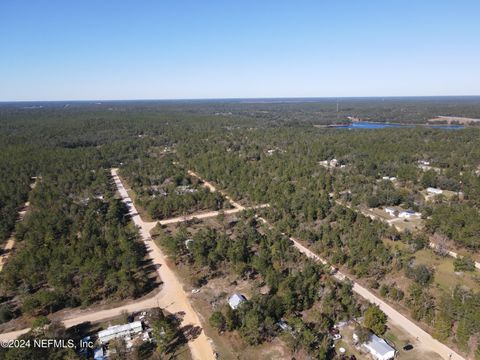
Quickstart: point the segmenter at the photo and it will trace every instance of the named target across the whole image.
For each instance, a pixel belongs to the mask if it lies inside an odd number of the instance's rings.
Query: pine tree
[[[437,315],[434,322],[434,331],[433,336],[440,341],[444,341],[450,336],[451,332],[451,324],[449,320],[444,316],[440,315]]]

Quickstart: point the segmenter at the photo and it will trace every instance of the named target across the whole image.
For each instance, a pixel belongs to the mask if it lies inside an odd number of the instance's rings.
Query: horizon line
[[[472,94],[470,95],[385,95],[347,96],[289,96],[267,97],[227,97],[223,98],[219,97],[179,98],[138,98],[116,99],[68,99],[46,100],[0,100],[0,104],[11,103],[37,103],[41,102],[45,103],[64,102],[119,102],[124,101],[128,102],[143,101],[193,101],[244,100],[270,100],[295,99],[299,100],[332,99],[374,99],[411,98],[437,98],[480,97],[480,94]]]

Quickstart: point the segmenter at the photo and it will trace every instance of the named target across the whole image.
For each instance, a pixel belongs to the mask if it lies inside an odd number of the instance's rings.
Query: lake
[[[342,129],[372,129],[395,128],[410,128],[420,126],[430,128],[449,130],[463,129],[465,127],[462,125],[435,125],[421,124],[423,125],[417,124],[404,124],[384,123],[362,122],[353,122],[352,124],[346,125],[335,126],[335,128]]]

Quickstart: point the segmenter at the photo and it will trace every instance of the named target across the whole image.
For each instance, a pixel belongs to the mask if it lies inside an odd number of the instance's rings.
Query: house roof
[[[137,321],[121,325],[117,325],[109,327],[106,329],[98,332],[98,337],[101,342],[105,342],[115,337],[119,334],[122,335],[131,332],[141,332],[143,330],[141,321]]]
[[[243,295],[236,293],[234,293],[228,300],[228,302],[230,306],[232,309],[236,309],[242,302],[246,301],[245,295],[244,297]]]
[[[386,356],[390,354],[394,354],[396,350],[389,345],[387,344],[385,340],[373,334],[372,334],[369,341],[364,344],[364,346],[372,352],[373,352],[381,356]]]

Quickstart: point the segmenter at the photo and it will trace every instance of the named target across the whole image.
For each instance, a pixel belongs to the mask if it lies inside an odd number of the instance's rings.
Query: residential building
[[[246,301],[247,299],[243,295],[236,293],[234,293],[228,300],[229,306],[234,310],[238,308],[242,302]]]
[[[99,332],[98,335],[99,342],[102,344],[106,344],[111,340],[115,338],[124,337],[133,335],[141,333],[143,330],[142,321],[136,321],[131,323],[121,325],[117,325],[111,326],[106,329]]]
[[[367,349],[376,360],[390,360],[394,359],[395,355],[395,349],[388,344],[385,340],[373,334],[372,334],[368,342],[364,343],[363,347]]]

